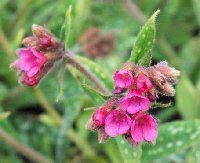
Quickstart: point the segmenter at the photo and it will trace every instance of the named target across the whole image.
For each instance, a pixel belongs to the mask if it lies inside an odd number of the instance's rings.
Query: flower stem
[[[68,63],[75,67],[89,79],[103,94],[109,94],[109,92],[107,88],[102,84],[96,76],[95,76],[89,71],[79,62],[75,56],[75,55],[68,51],[67,50],[65,54],[67,58],[67,63]]]
[[[19,142],[15,139],[12,137],[6,132],[1,128],[0,129],[0,139],[4,140],[7,144],[11,145],[15,150],[26,157],[32,161],[40,163],[51,163],[52,161],[48,159],[41,155],[37,152],[25,145]]]

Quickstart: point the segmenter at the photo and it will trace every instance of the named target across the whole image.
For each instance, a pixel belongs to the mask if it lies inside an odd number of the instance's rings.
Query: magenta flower
[[[123,70],[116,71],[114,75],[114,79],[116,87],[123,88],[127,88],[131,86],[133,84],[134,80],[133,76],[131,71],[127,69],[121,69]]]
[[[142,92],[146,93],[147,92],[152,88],[152,84],[148,77],[145,75],[141,73],[141,74],[138,75],[136,79],[136,85],[137,89],[141,91]]]
[[[135,115],[133,121],[131,128],[131,133],[132,139],[137,143],[141,143],[139,142],[145,141],[152,142],[156,140],[158,131],[157,126],[156,120],[150,115],[144,113],[139,113]]]
[[[135,91],[131,91],[129,94],[120,100],[120,106],[122,110],[126,111],[131,114],[133,114],[139,111],[147,111],[150,107],[150,103],[149,99],[144,96],[143,96]]]
[[[97,109],[93,115],[93,119],[94,123],[97,127],[100,127],[105,125],[105,119],[108,114],[109,114],[107,110],[105,109],[107,108],[102,108],[104,107]]]
[[[114,137],[121,134],[125,134],[129,129],[132,123],[132,120],[131,119],[124,111],[120,110],[114,110],[106,117],[105,122],[105,131],[108,136],[113,137]]]
[[[18,49],[17,53],[19,57],[19,59],[13,63],[11,64],[11,68],[18,69],[21,76],[21,77],[20,81],[25,84],[31,86],[39,82],[37,79],[36,75],[44,65],[46,63],[47,59],[44,54],[35,50],[31,48],[21,48],[19,49]]]

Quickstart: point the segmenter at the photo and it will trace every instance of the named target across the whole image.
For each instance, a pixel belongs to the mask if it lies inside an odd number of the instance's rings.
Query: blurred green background
[[[95,106],[92,98],[86,95],[79,83],[74,77],[70,71],[66,70],[64,78],[63,100],[56,102],[56,99],[59,92],[58,83],[59,69],[61,63],[58,63],[37,88],[29,88],[18,84],[16,73],[9,69],[9,64],[17,58],[15,53],[16,49],[22,46],[21,42],[24,37],[31,35],[31,25],[36,24],[44,26],[51,30],[58,37],[63,37],[60,33],[62,25],[65,20],[66,9],[72,4],[72,16],[70,36],[68,42],[68,48],[79,55],[83,56],[90,57],[84,49],[79,41],[82,34],[87,30],[91,28],[98,28],[103,33],[114,33],[115,45],[110,54],[90,58],[95,62],[105,68],[108,73],[108,78],[112,77],[113,72],[121,67],[126,60],[128,59],[136,37],[146,19],[157,9],[161,10],[157,22],[157,30],[155,44],[152,52],[153,56],[152,65],[161,60],[167,60],[170,65],[180,70],[182,74],[176,87],[177,92],[175,98],[164,97],[160,96],[160,101],[168,102],[172,100],[172,106],[168,108],[160,108],[151,111],[160,123],[178,120],[188,120],[200,118],[200,0],[194,0],[115,0],[27,0],[0,0],[0,113],[0,128],[5,131],[11,136],[20,142],[27,145],[47,157],[59,163],[64,162],[91,162],[98,163],[110,162],[117,163],[123,162],[114,140],[110,140],[104,144],[98,144],[97,134],[89,132],[85,128],[85,124],[92,114],[91,110],[84,111],[84,108]],[[200,162],[200,142],[194,146],[155,160],[149,160],[145,162]],[[4,163],[32,162],[2,140],[0,143],[0,162]]]

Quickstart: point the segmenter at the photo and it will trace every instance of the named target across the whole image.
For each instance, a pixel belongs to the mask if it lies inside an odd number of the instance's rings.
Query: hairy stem
[[[52,161],[48,159],[41,155],[37,152],[25,145],[19,142],[8,134],[8,133],[1,128],[0,129],[0,139],[5,140],[3,141],[10,145],[18,152],[32,161],[40,163],[51,163]]]
[[[95,76],[82,65],[71,52],[67,51],[66,52],[65,54],[67,58],[67,62],[73,66],[75,67],[89,79],[103,94],[109,94],[109,92],[107,88],[102,84],[96,76]]]

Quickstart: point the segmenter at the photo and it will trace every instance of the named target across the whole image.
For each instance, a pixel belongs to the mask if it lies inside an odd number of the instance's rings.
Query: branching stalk
[[[66,52],[65,54],[67,58],[67,62],[73,66],[75,67],[89,79],[103,94],[109,94],[109,92],[105,86],[100,82],[98,78],[95,77],[97,76],[95,76],[82,65],[71,52],[67,51]]]

